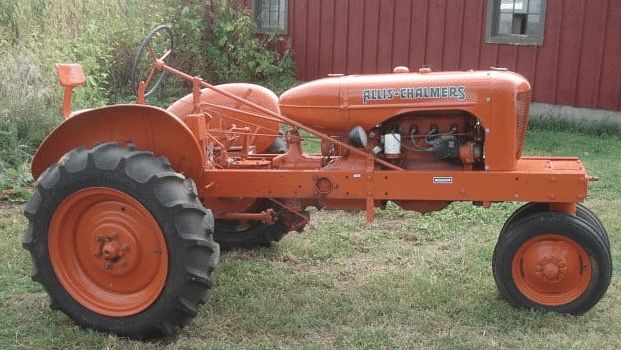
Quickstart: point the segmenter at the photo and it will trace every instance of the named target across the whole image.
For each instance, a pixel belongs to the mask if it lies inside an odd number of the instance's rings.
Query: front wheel
[[[612,270],[611,252],[600,233],[587,221],[579,217],[557,212],[544,212],[530,215],[526,218],[513,222],[500,236],[494,251],[492,268],[496,283],[503,296],[514,306],[536,310],[572,314],[581,314],[593,307],[601,298],[609,286]]]
[[[212,239],[213,215],[198,202],[195,184],[172,170],[166,159],[154,157],[151,153],[137,150],[132,146],[123,148],[114,143],[105,143],[92,149],[76,148],[45,171],[38,180],[36,192],[26,207],[25,213],[30,222],[22,245],[31,252],[35,267],[33,279],[43,284],[51,298],[52,308],[60,309],[81,326],[141,339],[170,335],[176,327],[183,326],[197,313],[197,306],[206,301],[213,288],[213,274],[219,255],[219,247]]]
[[[521,220],[531,215],[544,212],[549,212],[550,208],[549,203],[535,203],[531,202],[522,206],[512,213],[507,220],[500,231],[500,236],[502,236],[512,224]],[[610,248],[610,243],[607,231],[599,218],[592,211],[582,204],[578,203],[576,205],[576,216],[583,219],[591,224],[596,231],[602,238],[606,244],[607,247]]]

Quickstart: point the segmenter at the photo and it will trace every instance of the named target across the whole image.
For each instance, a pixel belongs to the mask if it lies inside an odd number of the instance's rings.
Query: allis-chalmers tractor
[[[499,235],[492,262],[493,277],[501,293],[514,307],[573,314],[585,313],[599,301],[610,283],[612,267],[609,240],[601,221],[583,205],[590,178],[578,158],[521,156],[530,107],[530,84],[521,76],[502,69],[460,72],[434,72],[425,67],[414,72],[399,66],[391,74],[334,76],[299,85],[278,96],[262,86],[238,83],[215,86],[171,68],[168,64],[173,44],[160,56],[150,43],[155,36],[173,36],[170,28],[161,25],[146,37],[138,53],[150,55],[151,72],[138,86],[138,102],[70,113],[71,89],[86,80],[78,64],[57,64],[60,81],[65,88],[64,121],[43,142],[32,161],[32,174],[37,180],[36,191],[24,210],[30,222],[22,245],[31,252],[35,267],[32,279],[43,284],[51,297],[51,306],[64,312],[81,326],[142,339],[169,335],[196,315],[198,306],[207,300],[214,286],[213,275],[221,249],[268,246],[293,230],[302,230],[309,220],[306,208],[364,210],[368,221],[374,220],[374,209],[392,201],[403,209],[424,212],[440,210],[455,201],[467,201],[484,206],[503,201],[526,202],[508,218]],[[146,97],[166,72],[191,81],[192,92],[164,109],[143,104]],[[321,153],[305,154],[300,143],[309,135],[321,139]]]

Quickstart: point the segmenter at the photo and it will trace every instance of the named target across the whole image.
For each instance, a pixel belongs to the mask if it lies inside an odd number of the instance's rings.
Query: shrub
[[[0,161],[6,165],[15,167],[26,161],[29,155],[33,152],[49,130],[60,121],[60,117],[53,117],[51,102],[55,92],[52,87],[55,83],[54,78],[41,73],[40,67],[33,60],[32,52],[20,46],[13,52],[3,52],[0,59],[0,74],[3,78],[0,82],[0,100],[4,101],[0,109],[0,134]]]
[[[216,84],[241,81],[259,83],[265,85],[278,93],[294,83],[295,67],[292,57],[291,46],[288,42],[283,53],[270,49],[283,39],[276,35],[255,35],[256,24],[247,9],[230,0],[215,0],[209,3],[201,2],[191,2],[175,11],[173,18],[173,24],[177,37],[178,49],[175,58],[175,64],[191,74],[201,76],[211,83]]]

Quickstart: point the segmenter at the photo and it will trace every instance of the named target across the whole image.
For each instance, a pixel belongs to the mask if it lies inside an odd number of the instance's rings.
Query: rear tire
[[[273,242],[277,242],[289,232],[289,228],[285,224],[282,214],[283,209],[276,205],[271,205],[269,200],[263,199],[259,204],[252,212],[260,212],[270,208],[275,211],[276,219],[274,224],[266,224],[258,221],[248,222],[233,220],[216,220],[215,229],[213,236],[215,241],[218,242],[222,250],[226,251],[234,249],[253,249],[259,247],[270,247]]]
[[[510,224],[500,236],[494,251],[492,267],[495,281],[502,294],[513,306],[543,311],[573,314],[581,314],[593,307],[601,298],[609,286],[612,272],[612,263],[610,251],[601,234],[592,224],[582,218],[564,213],[544,212],[530,215]]]
[[[30,221],[22,245],[31,252],[34,263],[33,280],[42,283],[50,295],[52,308],[61,310],[81,326],[140,339],[145,339],[171,335],[176,327],[184,326],[197,312],[198,305],[207,301],[214,286],[213,273],[219,257],[219,247],[212,239],[213,215],[198,202],[195,184],[172,170],[166,159],[154,157],[151,153],[137,150],[131,145],[123,149],[115,143],[106,143],[90,149],[79,148],[70,152],[44,172],[38,180],[35,194],[26,206],[25,214]]]

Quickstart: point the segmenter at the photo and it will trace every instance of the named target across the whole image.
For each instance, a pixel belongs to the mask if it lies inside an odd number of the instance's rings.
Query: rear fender
[[[91,148],[97,143],[112,142],[117,141],[121,146],[125,146],[129,143],[135,144],[139,149],[153,152],[155,156],[165,156],[170,162],[173,169],[187,176],[196,180],[200,177],[204,164],[204,158],[199,145],[192,132],[179,118],[167,111],[157,107],[142,105],[114,105],[75,113],[55,129],[43,142],[35,154],[31,169],[34,179],[38,178],[42,172],[71,150],[80,146]]]

